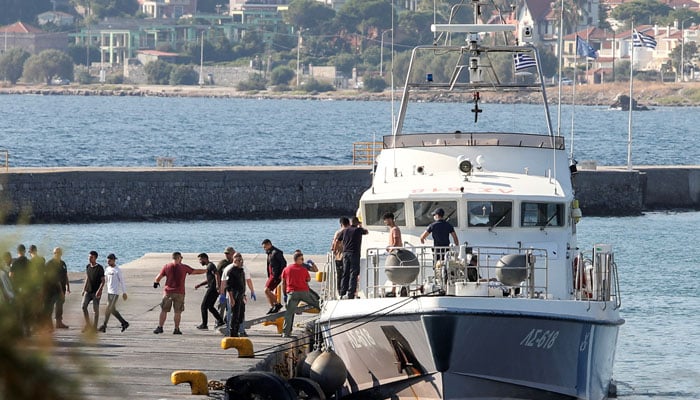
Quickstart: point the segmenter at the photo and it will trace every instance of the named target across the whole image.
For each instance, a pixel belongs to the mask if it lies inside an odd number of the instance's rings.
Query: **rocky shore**
[[[94,96],[138,96],[163,97],[251,98],[271,98],[330,100],[389,100],[391,96],[390,89],[380,93],[373,93],[350,90],[320,93],[309,93],[297,91],[277,92],[271,90],[263,91],[239,91],[232,87],[214,86],[203,86],[127,85],[80,85],[72,84],[63,86],[29,85],[0,86],[0,94],[65,95]],[[641,106],[700,106],[700,82],[672,83],[635,82],[634,98]],[[585,105],[608,106],[614,103],[619,94],[628,94],[630,88],[626,82],[593,85],[577,85],[575,94],[576,104]],[[523,98],[522,94],[510,93],[495,95],[490,93],[482,97],[484,102],[511,103],[532,101],[527,97]],[[563,86],[562,91],[562,101],[568,105],[572,102],[573,86]],[[449,96],[425,99],[427,101],[467,101],[471,99]],[[558,98],[558,87],[547,87],[547,94],[550,101]],[[401,90],[397,88],[396,97],[400,98]]]

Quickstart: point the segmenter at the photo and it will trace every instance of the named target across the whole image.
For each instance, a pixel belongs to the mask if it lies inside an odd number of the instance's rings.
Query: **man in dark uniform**
[[[86,277],[82,295],[83,297],[82,306],[85,322],[84,332],[92,330],[96,333],[99,316],[99,304],[105,282],[105,275],[103,266],[97,263],[98,254],[95,250],[89,252],[89,262],[86,267]],[[92,325],[89,317],[88,306],[91,301],[93,305],[94,319]]]
[[[358,220],[354,220],[352,225],[345,228],[340,234],[337,240],[342,241],[343,249],[343,274],[339,293],[341,297],[347,295],[347,299],[353,299],[357,290],[357,284],[360,271],[361,250],[362,236],[368,233],[366,229],[362,227]]]
[[[423,244],[428,235],[432,234],[433,241],[435,247],[446,247],[450,245],[450,235],[452,238],[455,245],[459,246],[459,241],[453,226],[444,219],[445,210],[441,208],[438,208],[432,213],[435,221],[428,226],[425,232],[421,235],[420,240]]]
[[[281,250],[273,246],[269,239],[265,239],[262,243],[263,248],[267,254],[267,272],[268,278],[265,285],[265,293],[271,306],[271,307],[267,314],[272,314],[277,312],[282,308],[282,304],[277,301],[276,291],[277,287],[281,282],[281,274],[286,265],[286,261]]]

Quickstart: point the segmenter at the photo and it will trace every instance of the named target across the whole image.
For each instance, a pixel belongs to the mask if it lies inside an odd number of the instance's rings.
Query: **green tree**
[[[320,33],[325,26],[335,17],[336,13],[333,9],[315,0],[293,0],[289,5],[288,11],[285,15],[285,21],[297,29],[307,29],[313,33]]]
[[[48,11],[52,9],[52,5],[50,0],[0,0],[0,21],[0,25],[10,24],[18,21],[31,22],[35,19],[36,15],[45,11]]]
[[[72,80],[74,73],[74,65],[70,57],[64,52],[57,50],[50,49],[45,50],[38,54],[29,57],[24,64],[23,75],[24,79],[31,82],[44,82],[49,85],[53,77],[67,78]]]
[[[697,52],[698,48],[696,42],[685,42],[683,46],[679,45],[674,48],[669,55],[672,62],[673,68],[676,71],[680,74],[681,68],[680,64],[682,58],[685,65],[686,65],[686,69],[685,74],[689,73],[687,67],[695,56]],[[681,47],[683,51],[683,57],[681,57]]]
[[[14,85],[22,75],[25,62],[30,56],[30,54],[24,50],[19,48],[12,48],[2,55],[0,57],[0,79],[7,81]]]
[[[194,85],[198,83],[198,74],[194,70],[192,66],[188,65],[176,65],[178,66],[173,66],[170,73],[169,82],[170,85]]]
[[[338,55],[334,57],[332,62],[336,69],[338,71],[349,77],[352,75],[352,71],[355,67],[358,61],[356,56],[352,54],[347,53],[343,53]]]
[[[72,44],[68,46],[67,53],[72,60],[74,64],[79,65],[86,65],[86,61],[89,54],[91,64],[95,62],[100,62],[100,51],[99,47],[93,46],[89,46],[89,52],[86,46]]]
[[[270,80],[271,84],[276,85],[288,84],[292,78],[294,78],[296,74],[294,70],[287,66],[276,66],[271,72],[270,76]]]
[[[156,84],[165,85],[169,83],[170,79],[170,75],[174,65],[161,60],[155,60],[157,61],[150,62],[145,65],[144,68],[147,78],[147,82],[150,84]]]
[[[91,16],[97,19],[101,19],[105,17],[130,16],[134,16],[139,10],[139,4],[137,0],[70,0],[73,4],[88,8]]]
[[[628,3],[621,4],[611,11],[610,16],[615,19],[621,21],[625,21],[628,25],[633,20],[637,24],[652,24],[656,22],[661,22],[672,11],[671,7],[656,0],[635,0]]]

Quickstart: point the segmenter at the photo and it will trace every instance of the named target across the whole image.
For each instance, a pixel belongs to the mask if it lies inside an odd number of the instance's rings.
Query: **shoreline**
[[[14,86],[0,86],[0,95],[45,95],[104,96],[165,97],[219,98],[318,100],[364,101],[391,101],[391,89],[378,93],[362,92],[355,90],[342,90],[320,93],[310,93],[297,91],[277,92],[272,90],[258,91],[239,91],[232,87],[218,86],[203,86],[133,85],[128,84],[114,85],[99,84],[85,85],[72,84],[63,86],[18,84]],[[666,106],[700,106],[700,82],[671,83],[639,82],[633,98],[640,104],[653,107]],[[606,106],[613,104],[618,94],[629,94],[629,85],[625,82],[600,84],[584,84],[576,86],[575,100],[577,105]],[[496,96],[490,93],[484,98],[484,103],[500,103],[531,102],[528,98],[516,93],[508,93]],[[427,98],[422,100],[436,102],[469,101],[469,98],[446,95],[438,98]],[[562,86],[562,104],[572,104],[573,86]],[[558,86],[547,86],[547,95],[552,106],[558,97]],[[395,100],[399,100],[403,90],[398,87],[395,91]]]

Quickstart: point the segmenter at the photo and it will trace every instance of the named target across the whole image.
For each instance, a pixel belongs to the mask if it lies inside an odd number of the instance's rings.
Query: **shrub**
[[[164,85],[169,83],[170,79],[170,75],[174,65],[168,63],[161,60],[156,61],[147,63],[144,67],[145,72],[147,77],[147,82],[150,84],[157,84]]]
[[[237,84],[237,89],[242,91],[265,90],[267,82],[265,78],[261,74],[257,73],[252,73],[254,74],[250,74],[248,80],[242,81]]]
[[[310,78],[306,83],[301,86],[301,89],[307,92],[326,92],[333,91],[336,89],[332,84],[320,82],[314,78]]]
[[[371,76],[367,75],[363,77],[364,85],[363,90],[370,92],[374,92],[376,93],[384,91],[387,86],[386,81],[382,78],[378,76]]]
[[[274,68],[271,72],[270,77],[271,84],[275,85],[279,85],[288,84],[292,78],[294,78],[296,74],[294,70],[287,66],[279,66]]]
[[[174,66],[171,70],[169,81],[170,85],[194,85],[198,83],[198,75],[191,66],[183,65]]]

